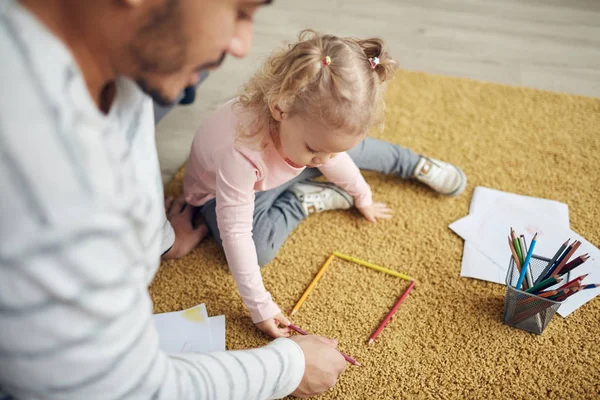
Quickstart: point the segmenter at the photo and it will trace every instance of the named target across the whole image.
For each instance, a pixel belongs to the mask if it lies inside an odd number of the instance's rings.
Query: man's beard
[[[138,30],[133,41],[129,44],[129,51],[139,75],[136,79],[137,85],[157,103],[163,106],[169,106],[175,102],[175,98],[169,98],[149,82],[144,76],[148,74],[155,74],[168,75],[175,74],[183,68],[187,54],[186,49],[186,38],[182,30],[182,11],[178,0],[167,0],[164,5],[153,10],[149,14],[146,21]]]
[[[164,106],[171,106],[178,98],[169,98],[155,85],[146,78],[148,74],[165,76],[174,75],[183,72],[188,54],[188,40],[182,28],[184,16],[180,5],[179,0],[167,0],[164,5],[158,7],[150,12],[145,23],[138,30],[134,39],[129,46],[129,51],[139,75],[135,78],[138,86],[158,104]],[[222,64],[226,55],[224,51],[217,60],[207,62],[195,68],[198,73],[203,69],[216,68]]]
[[[155,89],[148,85],[144,79],[138,79],[136,82],[140,89],[144,92],[151,97],[154,102],[161,106],[166,107],[173,105],[177,99],[172,99],[165,96],[159,89]]]

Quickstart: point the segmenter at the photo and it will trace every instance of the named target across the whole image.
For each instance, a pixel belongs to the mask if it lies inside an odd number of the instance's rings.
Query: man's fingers
[[[324,337],[320,336],[316,336],[317,339],[326,344],[332,347],[337,348],[338,342],[336,339],[331,339]]]
[[[164,201],[165,207],[165,211],[168,215],[169,214],[172,207],[173,201],[174,200],[173,197],[172,197],[168,196],[170,197],[166,197]]]
[[[341,355],[342,354],[338,352],[339,356],[336,360],[338,374],[340,374],[345,371],[346,367],[347,367],[345,358]],[[319,340],[337,350],[338,341],[335,339],[331,339],[319,336],[316,336]]]
[[[183,196],[179,196],[174,202],[172,208],[175,213],[181,213],[185,210],[187,203],[186,205],[185,199]]]

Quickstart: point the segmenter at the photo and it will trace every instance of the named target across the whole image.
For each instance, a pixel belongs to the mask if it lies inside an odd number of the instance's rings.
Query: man
[[[199,70],[217,67],[227,53],[237,57],[245,56],[251,44],[251,17],[265,0],[5,0],[0,2],[0,88],[0,186],[3,190],[0,208],[0,393],[19,399],[256,399],[314,395],[332,387],[345,366],[333,340],[311,336],[278,339],[264,348],[235,352],[166,355],[159,350],[147,287],[157,269],[160,256],[177,257],[193,248],[205,233],[191,228],[190,211],[179,204],[170,207],[169,221],[165,217],[161,182],[155,146],[151,98],[162,104],[170,104],[185,87],[196,84]]]

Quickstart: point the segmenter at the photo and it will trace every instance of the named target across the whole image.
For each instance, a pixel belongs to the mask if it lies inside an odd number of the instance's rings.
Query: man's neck
[[[67,46],[78,65],[84,77],[89,92],[96,105],[102,112],[107,113],[110,108],[115,92],[111,87],[114,86],[115,72],[110,65],[109,48],[101,45],[105,41],[100,38],[95,38],[90,34],[91,30],[85,29],[88,16],[85,12],[85,6],[80,7],[75,6],[76,2],[61,0],[20,0],[21,4],[31,12],[55,35]]]

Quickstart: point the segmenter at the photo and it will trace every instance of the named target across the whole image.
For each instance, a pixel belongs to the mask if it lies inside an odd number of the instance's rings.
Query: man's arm
[[[304,356],[299,346],[289,340],[279,340],[264,348],[246,351],[203,354],[184,354],[168,356],[159,349],[157,333],[151,315],[152,307],[144,279],[147,268],[138,249],[139,241],[127,217],[96,209],[82,209],[58,228],[44,229],[24,240],[9,240],[0,249],[0,387],[17,398],[72,399],[192,399],[273,398],[285,396],[297,388],[304,374]]]

